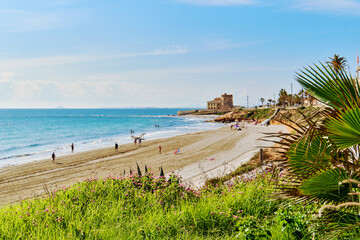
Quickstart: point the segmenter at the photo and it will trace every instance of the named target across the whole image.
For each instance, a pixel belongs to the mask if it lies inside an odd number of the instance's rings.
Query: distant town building
[[[325,105],[325,104],[321,102],[314,98],[313,98],[308,97],[304,99],[303,104],[303,105],[307,107],[307,106],[320,107]]]
[[[224,93],[221,97],[218,97],[211,101],[208,101],[207,104],[207,109],[210,110],[219,110],[224,111],[232,109],[234,107],[233,104],[233,95]]]

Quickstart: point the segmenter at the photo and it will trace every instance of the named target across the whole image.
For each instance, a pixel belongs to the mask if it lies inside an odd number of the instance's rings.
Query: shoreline
[[[166,173],[178,170],[177,174],[181,175],[185,181],[190,182],[194,179],[202,177],[195,165],[205,162],[205,171],[213,172],[213,170],[222,165],[224,161],[233,164],[246,161],[243,155],[253,157],[249,151],[254,151],[254,146],[258,147],[260,143],[255,140],[261,131],[276,131],[284,126],[275,126],[268,127],[250,126],[242,131],[230,131],[228,127],[223,127],[213,130],[185,134],[167,138],[143,141],[141,146],[136,146],[132,143],[124,144],[119,146],[119,152],[115,152],[114,148],[112,147],[77,153],[73,153],[66,156],[58,157],[54,164],[48,159],[15,166],[10,166],[0,169],[0,204],[15,202],[19,200],[44,194],[44,187],[51,191],[61,186],[68,185],[93,177],[98,178],[109,176],[123,176],[125,170],[128,175],[130,167],[135,171],[137,162],[142,170],[145,165],[152,168],[156,175],[159,171],[161,165]],[[158,145],[162,145],[162,154],[158,153]],[[243,149],[236,149],[240,145],[248,146]],[[180,149],[180,154],[173,154],[176,149]],[[216,155],[216,161],[206,160],[212,158]],[[239,160],[234,163],[234,158]],[[249,135],[253,137],[249,141]]]
[[[72,154],[70,148],[72,141],[67,142],[69,143],[62,143],[56,147],[44,149],[37,152],[27,152],[12,156],[5,157],[4,159],[0,159],[0,170],[7,167],[14,166],[18,166],[32,162],[36,162],[51,158],[51,153],[55,151],[56,157],[65,157]],[[163,139],[191,133],[195,133],[205,131],[217,129],[226,125],[207,121],[205,119],[213,120],[213,117],[209,118],[206,116],[171,116],[161,115],[161,117],[168,117],[187,118],[200,119],[204,122],[196,122],[199,124],[191,127],[190,125],[185,128],[176,128],[171,130],[166,128],[161,128],[146,132],[145,139],[150,138],[152,140]],[[98,150],[112,146],[117,142],[120,145],[132,143],[134,141],[129,134],[121,134],[115,135],[100,139],[81,140],[80,142],[74,141],[76,153]],[[210,123],[216,124],[218,126],[211,126]],[[141,131],[134,135],[139,136]],[[207,122],[207,125],[203,124]]]

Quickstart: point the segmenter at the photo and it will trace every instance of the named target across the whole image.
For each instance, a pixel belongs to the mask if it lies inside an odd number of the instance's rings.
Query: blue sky
[[[283,87],[289,91],[292,82],[296,93],[300,88],[294,79],[294,73],[302,67],[315,62],[328,60],[329,56],[338,54],[347,58],[353,75],[356,67],[356,52],[360,44],[360,1],[356,0],[111,0],[104,1],[86,0],[34,0],[30,2],[23,0],[1,0],[0,8],[0,108],[51,108],[60,106],[69,108],[136,107],[205,107],[206,101],[225,93],[234,93],[234,104],[245,105],[248,94],[251,105],[259,104],[260,97],[271,98]]]

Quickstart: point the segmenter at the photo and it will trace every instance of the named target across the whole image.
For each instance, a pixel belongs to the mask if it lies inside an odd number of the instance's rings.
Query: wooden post
[[[264,149],[260,148],[260,158],[261,166],[263,163],[263,150]]]

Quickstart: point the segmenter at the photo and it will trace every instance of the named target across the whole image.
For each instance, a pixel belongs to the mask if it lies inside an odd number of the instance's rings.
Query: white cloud
[[[306,11],[329,12],[347,14],[359,14],[360,8],[360,2],[357,0],[173,0],[185,4],[203,6],[241,6],[250,5],[267,6],[272,5],[285,6]]]
[[[44,31],[57,28],[63,26],[65,21],[66,17],[59,13],[54,11],[52,12],[35,12],[25,11],[17,9],[0,9],[1,17],[0,26],[0,30],[7,32],[33,32]]]
[[[229,62],[218,64],[203,64],[194,66],[151,69],[138,69],[108,73],[107,72],[96,74],[76,76],[66,71],[60,76],[31,76],[27,74],[15,75],[10,72],[0,74],[1,79],[12,79],[7,81],[0,90],[0,107],[55,107],[61,105],[65,107],[144,107],[155,106],[160,107],[189,106],[205,104],[207,100],[224,92],[235,93],[238,102],[247,94],[253,94],[248,90],[254,88],[242,79],[250,80],[244,76],[253,75],[265,71],[269,73],[295,68],[281,65],[252,66],[245,62]],[[206,91],[203,90],[206,83]],[[235,84],[233,79],[237,79]]]
[[[216,40],[209,41],[205,43],[205,48],[208,50],[219,50],[232,49],[236,48],[245,47],[261,43],[261,41],[253,42],[234,42],[230,40],[226,39],[214,39]]]
[[[168,55],[180,54],[184,54],[188,52],[189,51],[185,48],[177,45],[172,45],[171,47],[163,49],[156,49],[148,52],[136,53],[128,53],[116,55],[114,55],[110,58],[115,58],[130,57],[149,56]]]
[[[174,55],[181,54],[186,54],[188,49],[175,45],[168,48],[160,49],[156,49],[151,51],[135,53],[112,54],[106,55],[86,54],[72,55],[56,56],[52,56],[32,58],[25,58],[5,60],[6,59],[0,59],[0,69],[15,69],[33,67],[41,67],[63,65],[81,63],[102,61],[103,60],[122,58],[149,56]]]
[[[327,11],[329,10],[337,12],[342,12],[346,11],[346,13],[355,13],[355,11],[359,11],[360,9],[360,2],[356,0],[295,0],[293,6],[295,8],[306,10]]]
[[[178,2],[180,2],[193,5],[213,6],[234,6],[249,5],[253,5],[257,3],[256,1],[252,0],[178,0]]]
[[[6,83],[11,82],[12,79],[15,74],[12,72],[4,72],[0,73],[0,83]]]
[[[23,98],[31,98],[40,97],[39,94],[42,88],[42,85],[46,83],[46,81],[18,81],[13,83],[13,89],[16,97]]]

